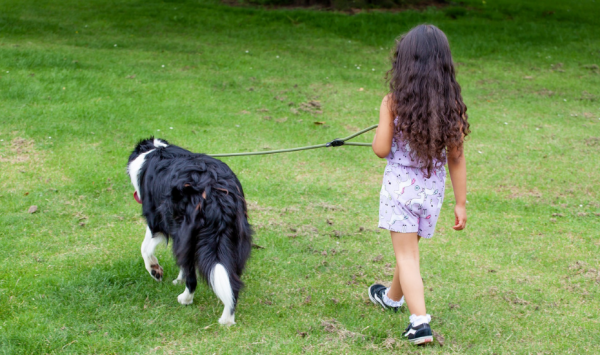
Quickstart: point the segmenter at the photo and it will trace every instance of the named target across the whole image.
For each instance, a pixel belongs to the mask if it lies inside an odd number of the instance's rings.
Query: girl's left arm
[[[379,124],[376,130],[376,133],[372,144],[372,148],[375,154],[380,158],[385,158],[390,152],[394,133],[393,114],[390,108],[391,100],[391,94],[387,94],[383,99],[380,108],[380,115]]]
[[[466,207],[466,162],[463,149],[455,147],[453,148],[449,148],[447,152],[448,160],[448,167],[454,192],[456,204],[455,207],[455,224],[452,229],[461,230],[465,228],[467,220]]]

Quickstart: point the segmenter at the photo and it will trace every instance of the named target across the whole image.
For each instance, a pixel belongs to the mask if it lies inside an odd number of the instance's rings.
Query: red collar
[[[136,190],[133,194],[135,200],[140,204],[142,204],[142,202],[138,196],[137,192]]]

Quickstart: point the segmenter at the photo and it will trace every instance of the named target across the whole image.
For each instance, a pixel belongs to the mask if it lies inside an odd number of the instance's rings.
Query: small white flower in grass
[[[539,130],[539,128],[536,128],[536,130]]]
[[[360,67],[357,67],[358,70],[360,70]]]
[[[246,49],[245,53],[249,53],[248,49],[247,51]]]
[[[568,99],[564,99],[564,102],[568,101],[566,100]]]
[[[114,44],[114,47],[117,47],[117,44]]]
[[[240,127],[240,125],[235,125],[236,127]]]
[[[9,73],[9,71],[6,71],[6,73]]]
[[[374,67],[372,70],[373,71],[375,71]]]
[[[87,25],[83,26],[87,28],[89,26]]]
[[[482,151],[478,151],[479,154],[482,154]]]
[[[53,138],[49,136],[48,139],[49,139]]]
[[[174,127],[170,127],[168,128],[172,130],[173,128]]]
[[[508,125],[508,123],[506,122],[503,123],[506,125]]]
[[[165,66],[166,65],[162,65],[163,69]]]
[[[276,57],[277,58],[279,58],[278,54]]]
[[[579,205],[579,207],[583,207],[583,205]]]
[[[0,142],[3,142],[5,140],[1,139],[0,138]]]
[[[349,43],[351,43],[350,39],[348,42]]]
[[[160,131],[160,129],[157,129],[157,131]]]

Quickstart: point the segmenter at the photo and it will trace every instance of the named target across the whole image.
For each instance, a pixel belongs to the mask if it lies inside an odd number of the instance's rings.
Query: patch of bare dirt
[[[26,162],[32,159],[36,160],[39,158],[39,154],[36,150],[34,146],[34,140],[30,140],[19,137],[12,139],[9,148],[8,146],[8,151],[4,154],[0,154],[0,162],[7,162],[11,164],[15,164],[22,163]]]
[[[325,332],[336,334],[340,340],[344,340],[350,338],[360,338],[364,340],[365,336],[359,333],[352,332],[344,328],[341,323],[334,319],[328,320],[323,320],[320,325],[323,327]]]

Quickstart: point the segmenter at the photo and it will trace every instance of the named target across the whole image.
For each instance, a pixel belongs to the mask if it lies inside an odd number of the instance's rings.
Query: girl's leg
[[[426,311],[424,297],[424,291],[422,279],[420,273],[419,252],[418,243],[420,239],[417,233],[403,233],[391,232],[392,241],[396,257],[398,278],[400,287],[400,291],[404,296],[411,314],[420,315],[426,315]],[[395,296],[397,297],[398,293],[390,295],[392,287],[388,293],[388,297]],[[395,292],[398,292],[398,286],[396,285]],[[397,279],[395,272],[394,281]],[[392,283],[393,288],[396,283]]]
[[[387,294],[387,297],[394,301],[399,301],[404,295],[401,285],[400,280],[398,263],[396,263],[394,274],[391,286],[390,287]],[[418,237],[419,242],[421,238],[420,236],[419,236]],[[390,232],[393,233],[395,232]]]
[[[393,277],[392,283],[387,293],[387,297],[394,301],[399,301],[402,297],[404,294],[400,283],[399,272],[398,264],[396,262],[396,265]]]

